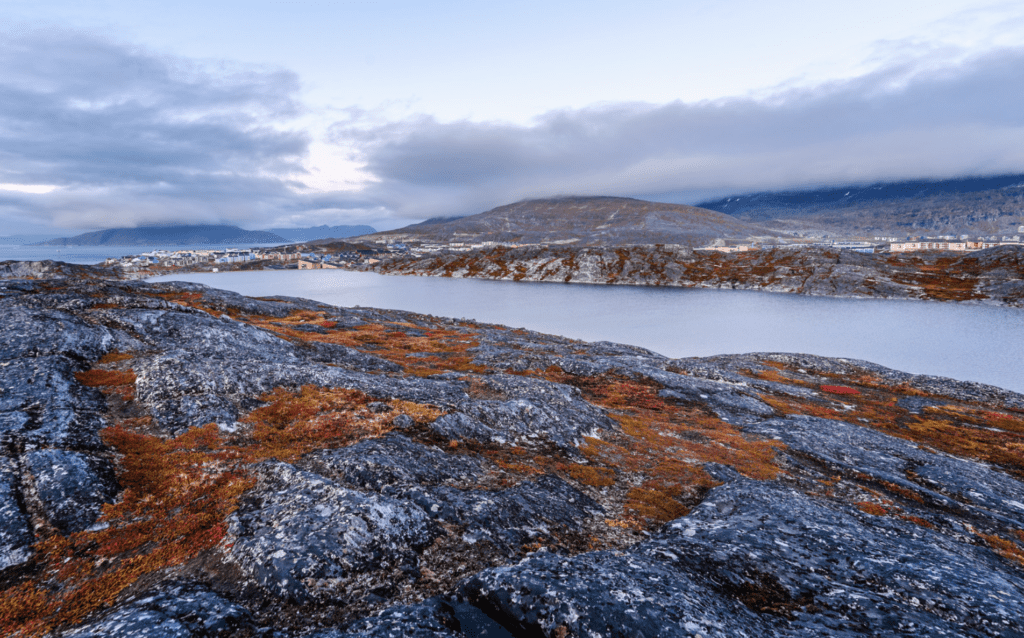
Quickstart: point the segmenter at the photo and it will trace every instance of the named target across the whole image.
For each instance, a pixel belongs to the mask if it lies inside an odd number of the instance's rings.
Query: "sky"
[[[69,232],[157,223],[233,223],[251,229],[365,223],[386,230],[430,217],[472,214],[521,199],[562,195],[616,195],[685,203],[753,191],[904,179],[1024,173],[1024,3],[959,0],[867,0],[827,3],[796,0],[561,1],[251,0],[0,0],[0,234]]]

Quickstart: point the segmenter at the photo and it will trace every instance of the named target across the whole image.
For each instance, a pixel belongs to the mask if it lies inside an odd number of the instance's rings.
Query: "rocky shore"
[[[823,296],[977,302],[1024,307],[1024,247],[1004,246],[971,253],[866,254],[850,251],[813,248],[762,250],[729,254],[691,250],[685,247],[647,246],[617,247],[547,247],[505,248],[501,247],[441,255],[390,257],[364,269],[390,274],[481,278],[517,281],[544,281],[576,283],[667,286],[756,290]]]
[[[80,280],[97,279],[120,279],[123,275],[122,271],[115,267],[110,267],[74,264],[54,260],[28,261],[6,260],[0,262],[0,279],[76,279]]]
[[[631,346],[584,342],[497,326],[387,310],[340,308],[294,298],[255,299],[192,284],[70,278],[0,281],[0,634],[15,636],[271,636],[277,638],[539,636],[551,637],[870,636],[1024,636],[1024,396],[990,386],[898,372],[866,362],[788,354],[758,354],[674,360]],[[854,267],[843,253],[834,267]]]

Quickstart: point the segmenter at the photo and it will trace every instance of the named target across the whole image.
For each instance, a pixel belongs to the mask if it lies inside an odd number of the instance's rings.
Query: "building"
[[[339,266],[320,260],[313,260],[301,259],[297,261],[298,269],[302,270],[315,269],[337,269]]]
[[[748,245],[739,245],[737,246],[707,246],[694,249],[699,250],[715,251],[724,253],[745,252],[757,249]]]
[[[960,252],[980,250],[1001,245],[1000,242],[979,240],[980,241],[949,241],[933,239],[926,239],[917,241],[895,242],[890,245],[890,252],[909,252],[935,250]]]

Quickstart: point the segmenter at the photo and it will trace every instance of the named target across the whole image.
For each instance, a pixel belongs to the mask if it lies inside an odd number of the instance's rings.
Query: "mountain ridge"
[[[368,225],[337,225],[333,226],[322,225],[313,227],[295,228],[270,228],[265,231],[274,233],[290,241],[299,242],[337,238],[344,238],[376,233],[376,229]]]
[[[474,242],[489,241],[513,243],[529,243],[572,242],[581,245],[669,244],[698,245],[717,238],[747,238],[753,236],[777,236],[776,232],[737,219],[727,214],[686,205],[653,202],[631,198],[607,196],[566,196],[551,198],[525,200],[497,207],[479,214],[449,219],[435,218],[399,229],[368,235],[367,239]]]
[[[798,231],[820,230],[840,234],[870,236],[880,234],[902,237],[926,234],[939,235],[943,234],[980,236],[1019,234],[1019,226],[1024,225],[1024,173],[985,177],[967,177],[938,180],[927,179],[842,185],[818,188],[752,192],[701,202],[697,206],[732,215],[741,220],[763,224],[779,230]]]
[[[190,225],[145,226],[134,228],[115,228],[89,232],[71,237],[63,237],[41,242],[35,245],[57,246],[92,245],[127,246],[162,245],[186,246],[193,245],[236,243],[287,243],[286,239],[274,233],[263,231],[251,231],[229,225],[200,224]]]

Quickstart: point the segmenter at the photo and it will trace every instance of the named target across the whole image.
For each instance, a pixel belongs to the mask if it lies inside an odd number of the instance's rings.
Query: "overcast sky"
[[[475,213],[519,199],[564,194],[612,194],[690,203],[709,197],[759,190],[881,180],[1024,172],[1024,4],[957,0],[866,0],[838,3],[785,0],[768,3],[743,0],[446,2],[309,0],[2,0],[0,15],[0,234],[73,231],[161,222],[224,222],[254,228],[364,222],[386,229],[431,216]]]

